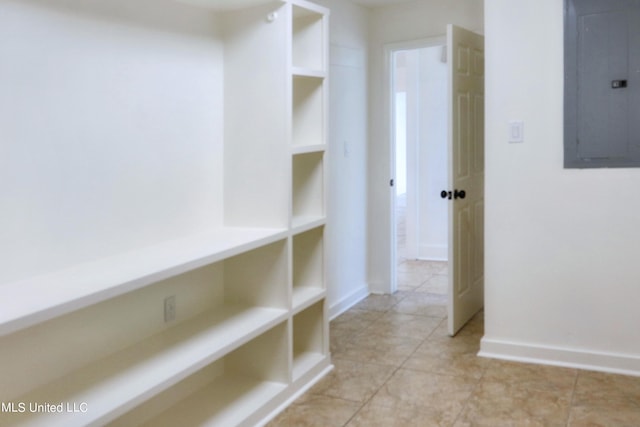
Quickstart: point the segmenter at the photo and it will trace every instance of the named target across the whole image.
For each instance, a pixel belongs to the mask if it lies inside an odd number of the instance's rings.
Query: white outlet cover
[[[516,120],[514,121],[510,121],[508,125],[508,139],[509,143],[520,143],[524,142],[524,122],[520,120]]]

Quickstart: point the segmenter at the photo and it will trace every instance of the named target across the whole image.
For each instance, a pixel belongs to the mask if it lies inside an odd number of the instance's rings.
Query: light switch
[[[508,141],[511,143],[520,143],[524,142],[524,121],[510,121],[508,128]]]

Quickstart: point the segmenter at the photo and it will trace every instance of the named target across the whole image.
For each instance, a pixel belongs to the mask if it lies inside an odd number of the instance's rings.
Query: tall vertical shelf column
[[[291,193],[292,275],[293,380],[295,384],[304,384],[329,362],[327,309],[325,301],[326,294],[325,251],[324,237],[326,221],[326,170],[328,74],[328,10],[317,5],[303,0],[291,0],[291,56],[290,71],[291,93]]]
[[[295,230],[307,229],[324,223],[326,210],[325,205],[325,190],[326,186],[324,156],[326,148],[328,80],[327,75],[328,53],[328,10],[309,2],[301,0],[292,2],[291,47],[291,62],[290,66],[291,86],[291,142],[292,164],[292,198],[291,227]]]

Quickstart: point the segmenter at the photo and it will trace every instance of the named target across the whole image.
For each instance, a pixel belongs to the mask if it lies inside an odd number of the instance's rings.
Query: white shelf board
[[[312,153],[323,152],[327,149],[325,144],[316,144],[314,145],[296,145],[292,147],[292,153],[293,155],[302,154]]]
[[[0,425],[27,427],[65,427],[95,425],[103,425],[204,367],[288,318],[288,310],[237,305],[219,308],[216,312],[206,313],[143,341],[136,345],[94,363],[20,398],[24,402],[87,402],[87,413],[70,413],[52,414],[46,413],[0,414]]]
[[[291,228],[293,234],[298,234],[305,231],[324,225],[326,222],[326,217],[318,215],[319,216],[296,216],[292,217],[291,222]]]
[[[291,73],[293,77],[312,77],[316,78],[323,79],[327,77],[326,71],[319,69],[314,69],[303,67],[295,66],[291,66]]]
[[[293,315],[300,311],[306,308],[325,297],[326,291],[320,287],[302,286],[293,286],[293,303],[292,301],[293,308]]]
[[[294,355],[293,368],[293,380],[296,381],[297,380],[319,365],[327,360],[327,356],[321,353],[317,352],[302,352]]]
[[[67,313],[114,297],[162,280],[276,241],[286,237],[286,229],[263,229],[227,227],[215,231],[165,242],[160,244],[78,265],[68,269],[11,283],[0,285],[0,300],[6,302],[0,313],[0,336],[5,335]]]
[[[210,385],[188,397],[143,425],[150,427],[171,427],[180,426],[189,427],[193,426],[204,427],[236,426],[240,424],[251,414],[286,390],[288,384],[276,382],[264,381],[237,375],[223,375],[217,379]]]
[[[284,3],[286,0],[175,0],[181,3],[189,4],[215,10],[236,10],[271,3]]]

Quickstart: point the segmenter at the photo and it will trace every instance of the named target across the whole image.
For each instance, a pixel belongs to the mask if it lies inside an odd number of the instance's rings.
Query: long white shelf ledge
[[[326,148],[324,144],[317,144],[313,145],[294,145],[292,148],[292,153],[293,155],[313,153],[318,153],[323,152],[327,149]]]
[[[323,215],[300,215],[292,217],[291,223],[292,233],[294,234],[298,234],[323,225],[326,223],[326,217]]]
[[[319,365],[327,362],[327,356],[317,352],[304,352],[294,355],[293,372],[293,380],[296,381],[304,375],[310,372],[315,367]]]
[[[144,425],[144,427],[173,427],[177,426],[190,427],[211,427],[243,425],[248,415],[285,391],[288,384],[270,381],[266,381],[237,375],[223,375],[210,385],[188,397]]]
[[[53,318],[143,287],[156,282],[285,238],[287,234],[287,229],[269,229],[225,227],[215,231],[174,240],[82,264],[60,271],[0,285],[0,300],[6,302],[0,313],[0,337]]]
[[[320,79],[323,79],[327,77],[326,71],[319,69],[315,69],[306,67],[292,66],[291,69],[291,73],[293,77],[312,77]]]
[[[320,287],[304,286],[294,286],[293,291],[292,300],[293,298],[293,314],[296,314],[301,311],[305,309],[311,305],[319,301],[326,296],[326,291]]]
[[[103,425],[171,386],[264,332],[287,319],[288,310],[237,305],[222,307],[211,313],[206,313],[79,370],[20,398],[23,402],[61,402],[80,405],[86,403],[85,412],[65,412],[52,414],[48,413],[0,413],[0,426],[37,427],[63,427]]]

